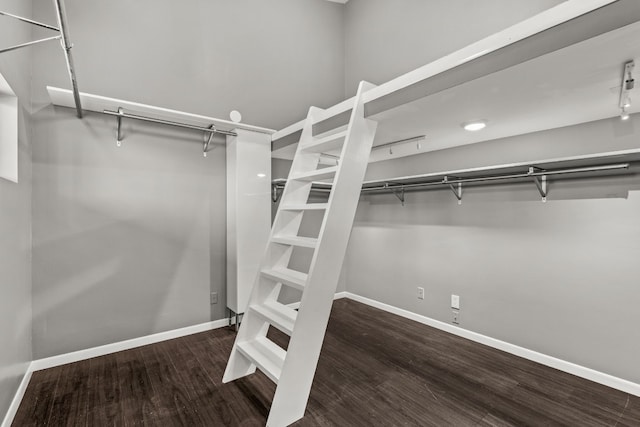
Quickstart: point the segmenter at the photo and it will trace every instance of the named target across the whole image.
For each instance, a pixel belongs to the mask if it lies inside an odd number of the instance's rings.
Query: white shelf
[[[370,163],[464,145],[579,124],[618,116],[618,92],[609,89],[619,84],[624,62],[640,56],[640,2],[601,0],[568,0],[513,26],[369,90],[364,94],[365,116],[379,122]],[[292,159],[303,122],[297,122],[275,133],[272,158]],[[478,133],[464,132],[459,125],[478,114],[490,121],[490,126]],[[396,143],[391,154],[388,150],[374,150],[378,146]],[[399,142],[414,139],[422,135],[426,136],[418,147],[415,141],[404,144]],[[348,100],[328,109],[343,111]]]
[[[117,111],[120,107],[127,113],[134,113],[161,119],[190,124],[198,126],[206,127],[213,124],[217,129],[229,131],[237,129],[257,132],[272,135],[276,130],[215,118],[159,107],[113,98],[81,92],[80,93],[81,102],[84,110],[102,113],[106,110]],[[47,90],[51,100],[54,105],[71,108],[75,108],[75,104],[72,91],[55,87],[47,86]]]

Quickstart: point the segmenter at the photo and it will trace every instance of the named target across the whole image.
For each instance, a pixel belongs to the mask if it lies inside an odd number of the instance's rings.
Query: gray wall
[[[352,96],[356,91],[359,81],[366,80],[375,84],[380,84],[428,63],[562,2],[562,0],[454,0],[350,0],[345,7],[345,96]]]
[[[0,72],[12,87],[19,99],[19,173],[19,184],[0,179],[0,389],[0,421],[4,418],[6,412],[31,359],[31,268],[30,264],[31,252],[31,149],[29,125],[30,121],[30,83],[31,51],[26,49],[0,55]],[[29,26],[0,17],[0,40],[4,47],[31,40],[31,30]],[[19,0],[2,1],[1,10],[29,17],[31,13],[31,3]]]
[[[404,207],[390,194],[365,197],[361,200],[348,251],[347,268],[348,291],[445,322],[451,323],[450,294],[461,296],[460,327],[635,382],[640,383],[637,361],[640,351],[637,326],[640,322],[640,312],[634,308],[640,297],[638,286],[640,246],[640,176],[636,176],[551,182],[548,202],[543,204],[533,183],[477,187],[465,189],[461,207],[449,190],[408,193]],[[628,123],[615,119],[441,151],[370,165],[367,178],[371,179],[582,154],[639,147],[640,115],[635,115]],[[427,293],[424,301],[417,300],[417,286],[423,286]]]
[[[124,147],[117,149],[114,140],[115,120],[93,113],[80,122],[70,109],[49,107],[44,85],[69,87],[61,51],[43,47],[36,49],[34,69],[34,100],[37,111],[34,127],[33,254],[34,358],[40,358],[225,317],[225,147],[219,146],[205,159],[201,155],[202,134],[126,121]],[[246,123],[277,128],[304,117],[309,105],[330,105],[342,99],[343,63],[342,6],[321,0],[227,1],[99,1],[66,0],[81,91],[225,118],[232,109],[240,110]],[[55,23],[50,2],[35,2],[36,19]],[[220,292],[220,304],[209,306],[209,291]]]

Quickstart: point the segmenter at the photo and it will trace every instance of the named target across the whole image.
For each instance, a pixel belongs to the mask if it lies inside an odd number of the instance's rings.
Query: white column
[[[261,259],[269,238],[271,223],[271,136],[267,134],[236,129],[237,137],[227,136],[226,158],[227,174],[227,307],[235,313],[244,314]]]
[[[0,73],[0,177],[16,183],[18,182],[18,100],[11,88],[2,75]]]

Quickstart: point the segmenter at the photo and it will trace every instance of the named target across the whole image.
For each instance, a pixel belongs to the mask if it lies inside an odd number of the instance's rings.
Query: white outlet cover
[[[451,295],[451,307],[455,309],[460,309],[460,297],[457,295]]]

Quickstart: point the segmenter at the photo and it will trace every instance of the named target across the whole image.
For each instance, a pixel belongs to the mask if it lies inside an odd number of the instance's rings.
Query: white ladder
[[[348,125],[318,136],[313,136],[313,127],[343,112],[310,108],[274,222],[265,254],[223,378],[225,383],[253,373],[257,367],[277,385],[267,423],[271,427],[286,426],[303,417],[311,388],[344,258],[375,133],[377,123],[364,118],[363,93],[374,86],[361,81],[355,100]],[[317,238],[297,236],[305,212],[323,210],[324,218]],[[294,248],[313,249],[313,255],[308,273],[299,272],[288,268]],[[278,298],[282,285],[302,290],[302,297],[298,311],[279,303]],[[327,203],[309,203],[312,181],[331,181],[332,186]],[[266,337],[269,324],[290,336],[287,352]],[[320,167],[321,154],[341,148],[336,166]]]

